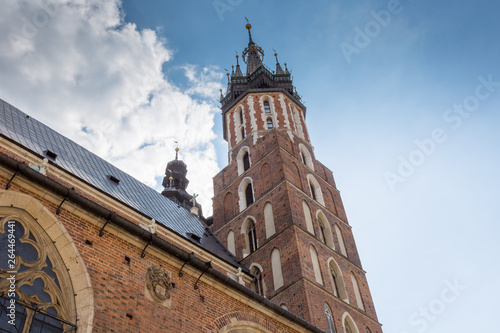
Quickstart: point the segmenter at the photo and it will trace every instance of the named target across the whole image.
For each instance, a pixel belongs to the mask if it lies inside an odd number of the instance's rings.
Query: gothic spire
[[[236,67],[235,76],[239,77],[243,76],[239,63],[239,57],[240,56],[236,55],[236,59],[237,63]]]
[[[275,51],[274,55],[276,59],[276,74],[285,74],[285,73],[280,65],[278,59],[277,54]]]
[[[252,72],[262,64],[264,53],[262,49],[253,42],[251,34],[251,24],[247,22],[246,27],[249,34],[249,42],[242,55],[243,59],[247,65],[247,75],[251,74]]]

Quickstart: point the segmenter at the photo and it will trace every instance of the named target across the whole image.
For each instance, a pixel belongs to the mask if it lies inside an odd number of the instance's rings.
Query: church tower
[[[276,57],[275,71],[271,71],[263,63],[264,51],[252,40],[251,25],[247,24],[249,42],[241,56],[247,67],[245,76],[240,67],[240,59],[236,55],[236,67],[228,77],[227,93],[221,96],[224,136],[229,148],[229,164],[214,179],[214,210],[212,231],[243,264],[249,268],[254,278],[251,288],[275,303],[327,332],[382,333],[381,325],[378,321],[364,271],[361,265],[356,246],[332,172],[316,159],[305,122],[306,110],[292,83],[291,76],[285,63],[283,68]]]

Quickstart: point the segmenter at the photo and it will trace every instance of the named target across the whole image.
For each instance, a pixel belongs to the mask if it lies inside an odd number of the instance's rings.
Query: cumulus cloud
[[[119,0],[47,0],[13,1],[0,0],[3,9],[0,15],[0,30],[4,34],[0,41],[0,70],[2,78],[0,97],[31,115],[149,185],[160,190],[166,163],[174,157],[174,141],[179,141],[180,157],[188,164],[189,193],[197,193],[206,213],[211,213],[212,178],[218,170],[213,142],[215,135],[213,131],[214,117],[218,110],[214,102],[221,86],[222,74],[215,68],[202,68],[189,64],[182,67],[189,84],[183,88],[175,86],[162,71],[162,65],[173,57],[172,52],[166,48],[164,41],[155,31],[147,29],[139,30],[136,25],[125,21]]]

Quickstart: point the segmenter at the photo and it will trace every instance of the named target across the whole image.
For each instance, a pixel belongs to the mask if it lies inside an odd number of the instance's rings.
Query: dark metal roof
[[[248,271],[216,238],[197,217],[184,208],[179,206],[156,191],[74,142],[4,101],[0,99],[0,134],[42,157],[48,157],[50,163],[79,178],[90,185],[143,214],[154,219],[169,229],[182,236],[236,267],[242,267],[244,271]],[[57,154],[55,160],[47,155],[47,151]]]

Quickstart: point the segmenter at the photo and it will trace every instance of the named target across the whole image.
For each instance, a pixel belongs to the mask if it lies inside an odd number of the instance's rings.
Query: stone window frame
[[[238,176],[239,176],[249,169],[250,169],[252,165],[250,157],[250,148],[247,146],[242,146],[238,152],[237,157],[237,162]],[[244,160],[245,154],[248,154],[248,168],[245,169],[245,165]]]
[[[264,282],[263,275],[264,271],[262,267],[262,266],[257,263],[252,263],[249,268],[250,272],[254,277],[250,285],[250,289],[257,293],[258,294],[265,297],[267,288]],[[258,276],[254,273],[257,269],[259,274]],[[255,278],[256,277],[258,278],[260,275],[260,280],[256,281]]]
[[[271,253],[271,262],[273,277],[273,281],[274,289],[275,291],[282,287],[284,284],[284,278],[282,270],[281,258],[281,254],[278,248],[274,248]]]
[[[312,174],[308,174],[307,177],[308,185],[309,183],[310,194],[312,198],[323,206],[325,206],[322,190],[320,184]]]
[[[321,285],[324,285],[324,283],[319,262],[319,258],[318,253],[316,249],[313,245],[314,244],[310,244],[309,247],[311,259],[312,264],[314,273],[315,281]]]
[[[352,317],[348,312],[344,312],[343,316],[342,317],[342,321],[343,329],[345,333],[360,333],[360,332],[355,322]],[[347,326],[349,326],[350,330],[347,329]]]
[[[325,239],[321,239],[322,242],[326,245],[334,250],[335,250],[335,246],[334,242],[333,235],[331,228],[330,223],[326,216],[320,208],[316,212],[316,216],[321,233],[320,236],[324,235]],[[320,228],[322,224],[324,228]]]
[[[334,295],[343,301],[349,304],[349,297],[348,295],[345,281],[343,277],[342,271],[339,266],[337,262],[331,257],[327,261],[327,267],[329,274],[328,274],[331,282]],[[335,280],[334,278],[335,275]]]
[[[249,215],[250,216],[246,216],[241,226],[240,234],[243,234],[245,238],[245,247],[243,250],[243,258],[256,251],[259,247],[257,235],[257,222],[255,218],[253,216]],[[249,230],[252,224],[253,224],[254,228],[254,248],[252,252],[250,244],[251,238],[249,234]]]
[[[76,296],[74,296],[78,328],[78,332],[84,333],[89,333],[93,332],[94,317],[94,297],[91,280],[83,259],[79,253],[77,248],[73,240],[62,223],[44,206],[36,199],[27,194],[10,191],[0,190],[0,209],[1,215],[7,215],[6,211],[13,209],[17,209],[20,214],[26,214],[27,218],[31,218],[36,217],[38,225],[44,230],[53,243],[62,260],[68,269],[68,273]]]
[[[238,188],[239,200],[239,204],[240,212],[241,212],[247,208],[252,204],[255,202],[255,196],[253,184],[253,181],[251,177],[246,177],[242,179]],[[247,187],[249,186],[253,186],[251,187],[252,193],[252,197],[253,201],[249,204],[247,200]]]
[[[301,162],[307,166],[310,169],[314,171],[315,171],[312,155],[305,145],[301,143],[299,143],[299,153],[301,157]]]

